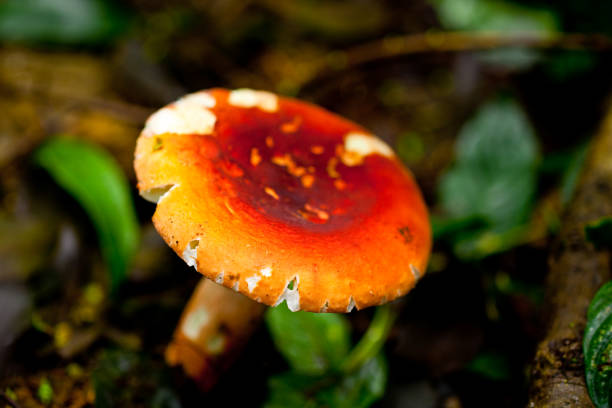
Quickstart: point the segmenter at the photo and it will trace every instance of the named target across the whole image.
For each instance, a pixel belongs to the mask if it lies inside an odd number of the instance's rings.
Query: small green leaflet
[[[5,0],[0,3],[0,39],[5,41],[49,44],[90,45],[97,45],[110,42],[126,30],[129,22],[126,14],[109,1],[99,0]]]
[[[367,361],[355,372],[343,376],[331,374],[324,376],[310,376],[289,372],[273,377],[269,381],[269,396],[264,408],[304,407],[313,408],[325,407],[332,408],[366,408],[383,396],[387,379],[387,364],[381,353]]]
[[[478,220],[485,225],[475,231],[473,224],[467,231],[455,231],[450,238],[456,254],[463,259],[477,259],[508,248],[518,243],[523,235],[522,230],[532,207],[536,188],[539,155],[536,137],[525,115],[516,102],[511,99],[495,99],[481,107],[474,117],[462,127],[456,145],[456,162],[442,178],[438,187],[439,201],[449,218],[463,221]]]
[[[612,216],[606,216],[608,217],[603,217],[598,220],[588,223],[585,227],[585,233],[587,240],[593,243],[596,247],[600,248],[605,247],[612,247]]]
[[[95,227],[103,255],[109,268],[112,289],[116,290],[125,277],[129,263],[139,244],[139,227],[126,178],[111,156],[103,150],[94,145],[80,141],[61,138],[57,138],[43,144],[35,153],[35,161],[50,173],[53,178],[83,206]]]
[[[586,383],[593,403],[599,408],[609,407],[612,387],[612,282],[608,282],[600,288],[594,297],[589,307],[583,344]]]
[[[277,307],[269,308],[266,314],[266,322],[277,348],[287,360],[294,371],[304,374],[317,375],[322,374],[331,369],[337,368],[348,353],[350,346],[350,331],[346,319],[339,314],[323,313],[291,312],[284,303]]]

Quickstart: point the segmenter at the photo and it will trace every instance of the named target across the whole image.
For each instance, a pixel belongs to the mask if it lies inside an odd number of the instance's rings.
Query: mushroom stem
[[[215,283],[204,277],[198,284],[183,313],[174,335],[173,340],[166,350],[166,360],[171,365],[181,365],[188,376],[192,377],[201,388],[206,391],[212,388],[221,374],[228,369],[237,357],[261,319],[265,307],[240,294]]]
[[[347,373],[352,372],[378,353],[384,344],[393,325],[397,316],[397,312],[391,303],[386,304],[378,307],[366,332],[344,361],[341,367],[341,371]]]

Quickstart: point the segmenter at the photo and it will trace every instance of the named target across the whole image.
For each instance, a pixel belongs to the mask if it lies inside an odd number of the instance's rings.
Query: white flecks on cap
[[[224,281],[224,271],[222,271],[215,277],[214,281],[218,284],[222,284]]]
[[[261,268],[260,271],[259,271],[261,275],[265,277],[269,277],[271,276],[272,268],[271,266],[268,266]]]
[[[205,307],[199,307],[194,311],[187,316],[182,325],[182,330],[186,337],[193,341],[196,341],[202,328],[209,322],[210,316],[208,312]]]
[[[353,166],[361,164],[366,156],[373,154],[379,154],[388,157],[393,157],[394,155],[393,151],[385,142],[373,135],[356,132],[349,132],[344,139],[344,150],[341,156],[341,159],[344,164],[348,166]]]
[[[183,252],[183,258],[185,262],[186,262],[188,266],[197,266],[197,249],[199,245],[200,238],[197,238],[190,241],[186,246]]]
[[[415,281],[418,281],[421,277],[422,276],[421,273],[418,268],[411,264],[410,267],[415,279]]]
[[[239,291],[239,280],[237,280],[232,287],[233,290],[237,292]]]
[[[349,300],[349,302],[346,311],[348,313],[352,311],[353,310],[355,306],[355,302],[353,296],[351,296]]]
[[[228,100],[228,103],[233,106],[247,108],[251,108],[256,107],[264,111],[271,112],[276,112],[278,109],[278,97],[272,93],[264,91],[258,91],[250,89],[237,89],[230,92]]]
[[[163,200],[174,188],[178,186],[178,184],[169,184],[163,186],[155,187],[145,190],[141,191],[140,194],[146,200],[157,204]]]
[[[327,312],[329,304],[329,302],[330,301],[326,300],[323,305],[320,309],[320,313],[324,313]]]
[[[208,109],[215,105],[215,101],[213,97],[206,93],[200,92],[183,97],[170,106],[161,109],[148,118],[145,127],[144,134],[148,136],[167,133],[184,134],[212,134],[216,120],[216,116]]]
[[[252,292],[255,287],[256,287],[258,283],[261,279],[261,276],[257,275],[254,275],[250,277],[245,279],[245,280],[247,283],[248,288],[249,292]]]
[[[175,104],[187,104],[200,105],[207,108],[212,108],[216,106],[216,101],[214,97],[210,94],[206,92],[197,92],[190,94],[186,95],[178,100]]]
[[[277,300],[273,306],[278,306],[284,301],[286,301],[287,306],[290,311],[294,312],[300,310],[300,298],[298,288],[299,281],[299,277],[296,275],[291,281],[287,282],[284,290]],[[291,289],[290,287],[293,282],[293,286]]]

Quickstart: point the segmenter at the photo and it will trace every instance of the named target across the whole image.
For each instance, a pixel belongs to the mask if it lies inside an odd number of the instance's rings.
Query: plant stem
[[[377,308],[373,318],[366,332],[355,347],[351,351],[344,361],[341,367],[341,371],[345,373],[349,373],[354,371],[371,358],[378,354],[386,340],[389,332],[397,316],[397,312],[391,304],[389,303]]]

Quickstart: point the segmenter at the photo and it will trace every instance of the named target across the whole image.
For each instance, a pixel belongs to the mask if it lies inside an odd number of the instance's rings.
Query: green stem
[[[389,303],[377,308],[373,318],[366,332],[355,347],[351,351],[344,361],[341,367],[341,371],[345,373],[349,373],[354,371],[367,361],[378,354],[385,342],[389,332],[397,316],[395,308]]]

